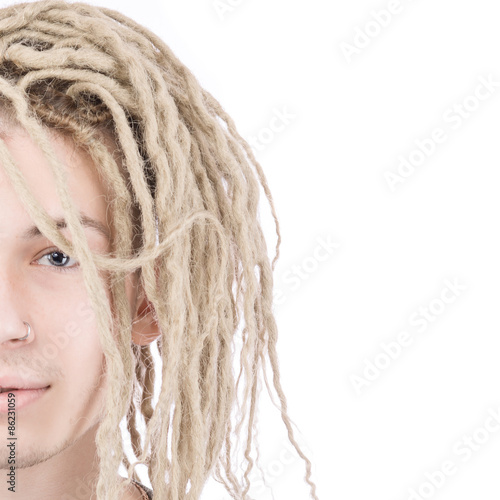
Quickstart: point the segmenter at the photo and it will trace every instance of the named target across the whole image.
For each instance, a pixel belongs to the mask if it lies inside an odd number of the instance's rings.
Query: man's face
[[[18,468],[29,466],[49,458],[66,448],[99,421],[105,395],[104,358],[98,339],[97,323],[84,284],[82,271],[74,257],[61,253],[45,236],[23,239],[23,234],[33,223],[18,197],[3,168],[0,170],[0,377],[16,376],[51,386],[39,398],[16,412],[16,434],[18,438],[15,463]],[[78,210],[101,223],[109,231],[106,215],[108,191],[98,174],[89,155],[76,147],[70,139],[53,135],[50,139],[54,149],[67,171],[70,194]],[[53,218],[64,217],[52,172],[44,155],[21,129],[12,129],[3,137],[10,152],[38,201]],[[85,227],[85,233],[91,250],[104,253],[111,251],[111,242],[96,229]],[[135,277],[131,276],[127,283],[127,295],[132,309],[137,298]],[[0,446],[0,468],[6,468],[8,450],[6,446]],[[32,326],[32,333],[26,341],[14,340],[26,335],[27,328],[22,321],[26,321]],[[6,436],[7,415],[0,412],[0,428]],[[69,229],[61,229],[65,237],[71,240]]]

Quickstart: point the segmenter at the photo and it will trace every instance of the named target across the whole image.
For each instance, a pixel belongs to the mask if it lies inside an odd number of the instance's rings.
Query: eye
[[[69,271],[79,267],[79,263],[66,254],[55,248],[50,251],[39,258],[36,262],[47,262],[50,264],[40,264],[48,267],[53,267],[57,271]],[[74,264],[70,266],[67,265],[70,260],[74,260]]]

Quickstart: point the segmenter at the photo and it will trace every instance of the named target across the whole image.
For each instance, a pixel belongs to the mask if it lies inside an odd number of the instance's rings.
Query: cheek
[[[48,286],[44,294],[33,294],[32,298],[35,335],[38,333],[36,350],[47,360],[59,358],[60,362],[71,369],[73,363],[78,363],[80,359],[88,361],[95,356],[99,356],[100,348],[97,326],[97,319],[92,308],[90,300],[80,280],[68,280],[63,285],[59,279],[59,287]]]
[[[97,322],[89,300],[82,300],[75,303],[73,313],[65,316],[58,325],[60,330],[64,331],[64,336],[67,340],[67,345],[60,350],[60,364],[65,375],[63,384],[65,397],[70,408],[77,409],[94,399],[94,404],[98,405],[98,396],[97,389],[105,382],[101,378],[105,370],[104,357],[99,340]],[[61,343],[59,339],[51,338],[54,343]]]
[[[65,287],[59,279],[58,287],[50,284],[44,293],[33,293],[32,298],[37,297],[37,326],[35,330],[39,329],[45,333],[39,340],[39,348],[48,360],[58,358],[70,371],[81,365],[80,360],[86,360],[83,365],[91,363],[94,369],[97,362],[101,364],[102,351],[99,340],[97,318],[92,308],[91,302],[86,292],[83,280],[67,280]],[[125,279],[125,288],[127,300],[130,308],[132,321],[137,292],[137,275],[128,275]],[[115,327],[118,323],[116,316],[117,313],[110,288],[109,272],[101,274],[107,299],[111,307],[113,334],[117,338]]]

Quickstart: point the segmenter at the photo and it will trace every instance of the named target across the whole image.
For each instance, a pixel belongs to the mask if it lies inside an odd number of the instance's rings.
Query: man
[[[138,484],[135,465],[146,464],[155,499],[198,498],[210,474],[222,482],[234,498],[248,498],[259,376],[267,358],[274,373],[274,388],[281,402],[281,415],[293,445],[306,464],[306,480],[315,499],[315,485],[310,481],[311,464],[295,442],[280,382],[276,350],[277,332],[272,310],[272,270],[257,213],[260,180],[276,217],[264,174],[231,120],[216,101],[155,35],[115,11],[57,0],[46,0],[0,9],[0,315],[0,429],[2,433],[0,499],[95,499],[126,500],[151,497],[151,492]],[[235,454],[233,439],[245,436],[244,474],[238,478],[233,463]],[[124,452],[120,423],[125,417],[134,455],[132,463]],[[156,406],[151,405],[155,375],[163,382]],[[153,364],[150,346],[156,340],[162,366]],[[241,364],[238,378],[232,373],[235,353]],[[145,437],[138,432],[138,419],[145,419]],[[128,471],[127,482],[117,473],[120,464]],[[235,346],[241,327],[240,352]]]
[[[90,307],[78,262],[60,252],[35,228],[4,173],[0,171],[0,197],[2,208],[0,224],[0,302],[2,322],[0,328],[1,354],[0,387],[49,387],[21,407],[18,400],[25,397],[26,390],[7,391],[14,394],[13,401],[17,400],[14,426],[17,439],[14,456],[16,472],[12,490],[7,488],[7,476],[3,473],[0,498],[12,498],[8,491],[16,492],[14,498],[89,498],[98,470],[95,460],[95,436],[103,402],[104,373],[102,351],[100,347],[95,317]],[[81,211],[96,223],[85,228],[90,248],[103,254],[110,251],[111,229],[106,217],[108,192],[88,154],[77,150],[71,139],[54,135],[51,142],[57,155],[68,168],[68,179],[71,196]],[[21,128],[4,123],[0,135],[29,185],[37,194],[37,198],[51,216],[60,218],[63,211],[57,195],[51,170],[42,152]],[[149,312],[136,320],[131,340],[141,346],[158,336],[148,336],[146,330],[157,327]],[[127,295],[131,309],[145,309],[144,294],[139,295],[138,279],[127,280]],[[8,469],[9,448],[3,445],[0,449],[0,468]],[[0,412],[4,440],[5,440],[6,406]],[[21,341],[27,329],[24,320],[30,327],[30,334]],[[128,498],[141,498],[130,491]],[[68,227],[61,232],[69,236]],[[74,496],[75,492],[82,492],[84,496]]]

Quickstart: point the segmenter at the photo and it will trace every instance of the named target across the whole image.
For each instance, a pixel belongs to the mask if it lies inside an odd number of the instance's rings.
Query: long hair
[[[271,398],[274,390],[280,400],[278,405],[289,439],[306,465],[305,481],[310,485],[311,496],[317,499],[309,461],[296,442],[280,381],[277,351],[277,328],[273,313],[273,273],[281,241],[278,221],[266,177],[246,141],[238,133],[234,123],[217,101],[157,36],[117,11],[59,0],[43,0],[0,9],[0,104],[3,118],[23,127],[48,158],[73,241],[66,240],[33,195],[1,139],[0,150],[2,164],[26,210],[45,236],[81,263],[85,286],[95,312],[108,380],[105,408],[96,438],[100,469],[96,490],[98,499],[117,500],[124,486],[118,480],[118,469],[123,464],[130,479],[139,480],[134,466],[145,463],[156,499],[197,499],[210,475],[222,483],[234,499],[247,499],[254,457],[257,404],[263,377]],[[49,129],[70,136],[75,143],[87,150],[113,194],[109,207],[115,236],[112,255],[100,255],[90,250],[61,165],[48,140]],[[154,364],[150,345],[139,346],[131,342],[130,308],[126,298],[124,277],[137,271],[162,333],[157,342],[162,368]],[[276,226],[277,240],[275,259],[270,261],[258,214],[259,192],[261,185],[268,200]],[[235,473],[235,439],[244,438],[243,478]],[[119,424],[125,416],[135,461],[128,461]],[[120,161],[105,147],[105,137],[112,137],[120,156]],[[162,379],[157,405],[151,403],[156,376]],[[144,417],[145,435],[142,443],[135,413]],[[266,363],[272,368],[273,388],[267,382]],[[99,272],[106,271],[111,278],[104,285]],[[106,297],[108,285],[114,308]],[[235,374],[235,361],[239,361],[239,374]]]

